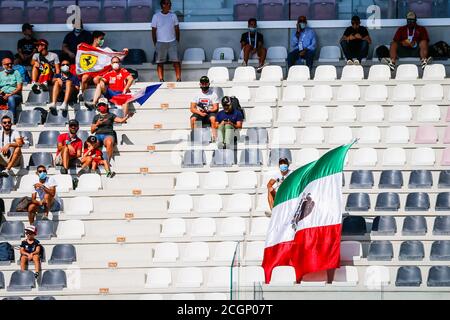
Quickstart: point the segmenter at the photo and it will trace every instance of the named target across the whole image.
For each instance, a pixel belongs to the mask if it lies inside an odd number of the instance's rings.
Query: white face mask
[[[65,65],[61,67],[61,71],[65,73],[69,72],[69,68],[70,70],[69,66]]]
[[[120,64],[118,63],[112,63],[112,68],[115,70],[119,70],[120,68]]]

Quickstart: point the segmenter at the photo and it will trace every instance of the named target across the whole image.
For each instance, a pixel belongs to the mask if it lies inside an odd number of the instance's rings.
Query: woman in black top
[[[21,256],[20,261],[22,271],[26,270],[29,261],[33,261],[35,266],[35,278],[39,278],[40,266],[40,262],[41,246],[39,241],[35,237],[37,232],[35,226],[32,225],[25,228],[26,239],[21,243],[20,248],[20,252]]]

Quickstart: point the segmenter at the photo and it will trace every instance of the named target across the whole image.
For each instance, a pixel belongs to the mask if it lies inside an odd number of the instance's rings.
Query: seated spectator
[[[108,161],[104,160],[102,152],[99,147],[98,141],[96,136],[89,136],[86,141],[84,145],[84,153],[82,159],[81,158],[82,167],[79,174],[84,173],[96,172],[100,165],[102,165],[105,167],[106,175],[107,177],[112,178],[114,177],[115,173],[110,170],[110,166]]]
[[[36,239],[37,231],[35,225],[31,225],[27,227],[26,226],[25,231],[26,239],[21,242],[20,249],[20,256],[21,254],[20,260],[21,270],[24,271],[26,270],[30,261],[34,262],[35,271],[34,275],[37,280],[41,269],[41,247],[40,242]]]
[[[20,39],[17,44],[17,50],[18,52],[16,56],[18,60],[18,64],[26,66],[30,66],[31,64],[32,56],[37,52],[36,45],[37,40],[33,36],[33,28],[34,26],[28,23],[22,24],[22,32],[25,38]]]
[[[21,105],[22,99],[22,93],[23,83],[22,78],[19,71],[13,69],[12,59],[8,58],[4,58],[2,61],[2,65],[4,69],[0,74],[0,105],[4,105],[7,104],[9,110],[13,113],[14,117],[14,122],[17,118],[17,107]]]
[[[1,141],[0,166],[2,167],[2,171],[0,172],[0,176],[7,177],[11,174],[12,167],[20,165],[21,154],[22,156],[21,148],[23,144],[23,141],[18,131],[12,129],[12,119],[8,115],[4,115],[1,120],[2,124]]]
[[[354,64],[357,65],[361,64],[362,59],[367,57],[369,48],[371,41],[367,28],[360,25],[360,18],[357,16],[353,16],[351,20],[351,26],[347,27],[340,42],[342,49],[347,60],[347,64],[350,65]]]
[[[55,164],[62,167],[60,171],[62,175],[63,174],[67,174],[69,167],[76,167],[77,161],[81,156],[83,146],[82,141],[77,135],[79,128],[79,122],[75,119],[71,119],[68,124],[69,126],[69,132],[60,134],[57,139],[57,151],[56,155]]]
[[[118,117],[114,114],[109,112],[109,105],[107,99],[101,98],[97,104],[97,110],[100,112],[93,119],[91,127],[91,133],[95,135],[97,139],[99,144],[105,146],[108,155],[108,159],[104,159],[108,162],[109,167],[110,166],[109,162],[113,155],[113,151],[114,147],[117,143],[116,134],[113,128],[114,123],[125,123],[130,116],[126,115],[122,118]]]
[[[97,86],[94,97],[93,101],[93,105],[89,105],[87,102],[86,105],[91,107],[95,106],[99,99],[102,94],[109,100],[110,99],[117,95],[129,93],[130,92],[130,88],[133,82],[133,77],[126,69],[121,67],[121,62],[118,56],[111,59],[112,70],[101,76],[100,81]],[[121,106],[123,110],[125,115],[131,116],[128,107],[128,103]]]
[[[222,103],[223,109],[217,114],[216,121],[218,128],[218,149],[230,149],[234,147],[235,129],[242,129],[243,116],[241,112],[233,107],[230,97],[224,96],[221,101]]]
[[[35,190],[32,194],[32,199],[31,203],[28,207],[28,215],[29,223],[32,224],[34,223],[35,217],[38,212],[43,212],[44,216],[43,219],[48,219],[48,214],[52,207],[54,203],[54,201],[58,201],[56,195],[56,190],[57,184],[56,180],[52,177],[48,177],[46,167],[43,165],[38,165],[36,174],[38,175],[39,181],[33,185]]]
[[[63,59],[67,60],[74,65],[77,51],[77,48],[80,43],[92,43],[92,34],[88,31],[84,30],[82,21],[78,26],[74,22],[72,31],[66,34],[63,41],[62,47],[63,55]]]
[[[20,59],[16,57],[14,60],[13,69],[18,71],[20,73],[22,80],[24,84],[27,84],[31,82],[31,79],[27,69],[22,65],[20,63]]]
[[[287,178],[292,171],[290,170],[289,169],[289,160],[286,158],[280,158],[279,161],[279,166],[280,172],[277,172],[269,181],[267,185],[268,193],[268,200],[270,209],[272,210],[276,194],[277,191],[282,182]]]
[[[395,69],[397,58],[402,57],[420,57],[422,70],[430,62],[431,58],[428,54],[429,37],[426,28],[417,24],[417,19],[416,15],[413,11],[409,11],[406,17],[407,21],[407,25],[399,27],[396,32],[390,46],[390,58],[384,60],[393,72]]]
[[[38,92],[41,90],[48,91],[48,86],[51,82],[54,74],[60,74],[60,63],[58,55],[55,53],[48,51],[48,40],[42,39],[37,41],[37,49],[38,53],[35,53],[32,58],[32,67],[33,65],[32,74],[32,89],[34,92]]]
[[[242,34],[240,42],[241,42],[241,46],[243,58],[243,65],[247,67],[249,58],[256,53],[259,59],[259,65],[256,71],[261,72],[262,68],[267,65],[265,61],[267,52],[267,50],[264,46],[264,39],[262,34],[257,31],[257,20],[254,18],[250,18],[248,21],[248,27],[249,31]]]
[[[208,76],[202,76],[200,79],[200,87],[201,91],[191,102],[190,107],[190,111],[192,114],[190,120],[191,126],[191,130],[197,126],[197,122],[201,122],[201,126],[210,123],[212,132],[212,136],[215,141],[217,136],[215,122],[215,118],[219,108],[219,100],[218,96],[214,90],[210,88],[210,82]]]
[[[287,61],[289,69],[293,65],[306,63],[310,70],[312,69],[314,56],[315,55],[316,45],[317,44],[316,35],[313,29],[307,26],[307,20],[305,16],[299,16],[297,23],[297,31],[292,35],[291,42],[291,47],[293,50],[288,55]]]
[[[50,108],[56,108],[56,102],[62,100],[61,109],[67,110],[70,102],[75,102],[77,98],[77,94],[80,87],[79,79],[70,72],[70,64],[68,60],[63,60],[61,63],[61,73],[55,75],[52,81],[53,85],[52,102],[46,106]]]

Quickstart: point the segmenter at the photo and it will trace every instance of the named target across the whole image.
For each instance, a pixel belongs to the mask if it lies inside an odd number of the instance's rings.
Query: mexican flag
[[[270,282],[273,268],[277,266],[294,266],[298,283],[305,274],[328,269],[338,268],[340,264],[340,251],[342,203],[342,174],[344,162],[347,152],[353,143],[332,149],[317,160],[297,169],[286,178],[279,188],[276,195],[266,238],[263,265],[266,283]]]
[[[111,70],[111,60],[114,56],[118,56],[120,60],[123,60],[128,53],[124,51],[120,52],[115,52],[109,48],[104,48],[94,47],[88,44],[84,43],[80,43],[77,48],[76,63],[76,71],[77,75],[89,74],[93,77],[107,72]]]

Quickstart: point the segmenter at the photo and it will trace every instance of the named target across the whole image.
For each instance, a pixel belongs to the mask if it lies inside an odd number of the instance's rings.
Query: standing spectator
[[[384,60],[388,65],[393,72],[394,72],[396,63],[398,57],[420,57],[422,70],[429,63],[431,59],[428,55],[428,51],[429,37],[426,28],[417,24],[417,19],[416,15],[413,11],[409,11],[406,16],[407,24],[398,28],[390,45],[390,58]]]
[[[84,30],[82,22],[78,28],[74,23],[72,31],[66,34],[63,41],[62,47],[63,55],[63,59],[67,59],[72,64],[74,64],[77,51],[77,48],[80,43],[92,43],[92,34],[88,31]]]
[[[218,149],[230,149],[234,146],[235,130],[242,128],[243,116],[240,111],[233,108],[231,99],[227,96],[223,96],[222,101],[223,110],[218,113],[216,119],[216,123],[218,127]]]
[[[57,184],[56,180],[52,177],[48,177],[46,167],[43,165],[38,165],[36,174],[38,175],[39,181],[33,185],[35,192],[32,193],[32,199],[31,203],[28,207],[28,215],[29,223],[32,224],[34,223],[35,217],[38,212],[39,211],[43,212],[44,216],[43,219],[48,219],[48,214],[51,209],[56,198],[56,190]]]
[[[33,36],[33,28],[34,26],[28,23],[22,24],[22,32],[25,38],[20,39],[17,44],[17,50],[18,52],[16,56],[18,59],[18,64],[26,66],[29,66],[31,63],[32,56],[37,52],[36,45],[37,40]]]
[[[362,59],[367,57],[369,48],[371,41],[368,31],[366,27],[360,25],[360,18],[357,16],[353,16],[351,20],[351,26],[347,27],[340,42],[342,49],[347,60],[347,64],[350,65],[354,64],[357,65],[361,64]]]
[[[250,18],[248,21],[248,32],[243,33],[240,40],[241,44],[242,53],[241,54],[243,57],[243,65],[247,67],[249,58],[256,53],[259,59],[259,65],[256,71],[261,72],[262,68],[267,65],[265,61],[267,52],[267,50],[264,46],[264,39],[262,34],[257,31],[257,20],[254,18]]]
[[[304,16],[300,16],[297,21],[297,29],[296,33],[292,35],[291,42],[291,47],[293,50],[288,55],[287,61],[288,63],[288,68],[296,64],[302,64],[304,61],[311,71],[312,70],[314,55],[315,57],[316,43],[317,45],[316,35],[313,29],[307,26],[307,18]]]
[[[21,149],[23,142],[18,131],[12,129],[12,120],[7,114],[2,117],[1,149],[0,158],[0,166],[4,169],[0,172],[0,176],[9,177],[12,167],[19,165],[21,156],[22,154]]]
[[[30,261],[34,261],[35,271],[34,275],[36,279],[39,277],[41,266],[41,246],[39,241],[35,237],[37,234],[36,226],[31,225],[27,227],[26,226],[25,231],[26,239],[21,242],[20,249],[20,253],[21,255],[20,260],[21,270],[25,271]]]
[[[48,91],[48,86],[52,79],[54,74],[60,74],[60,63],[58,55],[55,53],[48,51],[48,41],[44,39],[40,39],[37,43],[37,47],[38,53],[35,53],[32,58],[32,67],[33,65],[32,74],[32,89],[34,92],[38,92],[41,90]]]
[[[272,210],[276,194],[277,191],[282,182],[288,177],[291,172],[291,170],[289,170],[289,160],[286,158],[280,158],[279,161],[279,168],[280,172],[277,172],[269,181],[267,185],[268,193],[268,200],[270,209]]]
[[[113,155],[113,150],[116,143],[116,134],[113,129],[114,123],[125,123],[130,116],[126,115],[122,118],[116,116],[115,114],[109,113],[109,105],[107,99],[101,98],[97,104],[97,108],[99,112],[93,119],[91,127],[91,133],[95,135],[99,143],[104,145],[107,151],[108,159],[104,159],[108,162],[109,167],[110,166],[109,162]]]
[[[77,135],[79,128],[79,122],[75,119],[71,119],[68,124],[69,128],[69,132],[60,134],[57,139],[57,151],[56,155],[55,164],[62,167],[60,170],[61,174],[67,174],[68,172],[69,166],[75,167],[77,161],[81,156],[83,144],[81,139]]]
[[[181,82],[181,69],[180,60],[178,52],[178,44],[180,40],[180,34],[178,18],[174,13],[170,12],[171,6],[171,0],[160,0],[161,10],[153,15],[151,26],[152,26],[152,38],[155,48],[158,78],[160,82],[164,82],[164,63],[168,61],[172,62],[174,67],[177,81]]]
[[[0,72],[0,105],[7,104],[9,110],[13,113],[14,121],[17,119],[17,108],[22,101],[22,93],[23,83],[22,78],[19,71],[13,69],[12,59],[8,58],[4,58],[2,61],[2,65],[5,71]]]
[[[95,172],[101,164],[105,167],[106,176],[113,179],[115,172],[110,171],[110,166],[108,161],[104,160],[102,152],[99,147],[98,141],[96,136],[89,136],[86,141],[84,145],[84,151],[82,159],[81,158],[82,167],[79,173],[80,176],[82,172],[89,173],[93,171]]]
[[[93,101],[92,108],[97,103],[101,95],[104,94],[107,99],[112,99],[115,95],[125,94],[130,92],[130,88],[133,82],[133,78],[131,74],[126,69],[121,67],[120,63],[121,63],[120,59],[116,56],[111,59],[112,70],[107,73],[100,78],[100,81],[97,86]],[[121,106],[123,110],[125,115],[131,116],[128,109],[128,103]],[[90,104],[86,103],[87,107]]]
[[[47,106],[50,108],[56,108],[57,101],[63,101],[61,105],[61,109],[67,110],[70,102],[75,102],[80,85],[78,78],[70,72],[70,62],[67,60],[63,60],[61,63],[61,73],[54,76],[53,81],[53,85],[52,102]]]
[[[217,137],[215,121],[216,121],[216,114],[219,108],[219,100],[218,96],[216,92],[210,88],[210,82],[208,76],[202,76],[200,79],[200,87],[201,91],[191,102],[190,106],[190,110],[192,114],[190,120],[191,125],[191,129],[196,128],[196,123],[201,121],[202,125],[210,123],[211,127],[213,140],[216,140]]]

